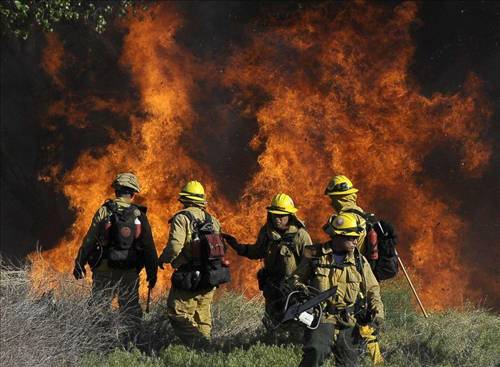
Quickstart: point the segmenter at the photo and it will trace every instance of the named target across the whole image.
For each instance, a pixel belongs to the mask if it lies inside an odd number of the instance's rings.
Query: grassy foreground
[[[213,348],[209,351],[191,350],[179,344],[174,337],[166,316],[164,299],[154,303],[139,329],[138,335],[131,344],[118,313],[105,306],[105,300],[87,303],[88,287],[74,281],[68,276],[47,271],[45,275],[47,288],[34,293],[31,289],[30,270],[2,267],[0,275],[0,365],[5,366],[151,366],[236,366],[297,366],[301,357],[301,347],[296,345],[273,345],[266,337],[260,322],[263,310],[261,299],[257,298],[249,300],[238,294],[221,292],[214,306]],[[387,366],[415,367],[420,366],[500,366],[500,316],[487,311],[470,307],[433,314],[427,320],[416,313],[411,303],[411,296],[401,279],[383,283],[383,298],[387,312],[386,328],[379,337]],[[58,292],[49,291],[57,283]],[[330,360],[326,365],[334,366]]]

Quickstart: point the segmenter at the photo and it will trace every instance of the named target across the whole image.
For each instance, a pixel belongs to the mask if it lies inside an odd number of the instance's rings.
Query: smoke
[[[37,240],[46,249],[56,246],[74,222],[79,208],[72,208],[61,188],[66,174],[72,170],[86,151],[96,161],[111,151],[106,148],[118,140],[133,142],[133,128],[130,121],[146,121],[153,112],[143,109],[141,88],[122,59],[124,39],[128,27],[115,26],[100,37],[83,28],[67,27],[46,38],[47,48],[41,35],[25,44],[8,38],[2,44],[2,255],[21,257],[32,251]],[[325,96],[331,95],[332,85],[322,81],[321,49],[309,48],[307,56],[296,51],[309,39],[298,36],[293,46],[279,40],[274,30],[284,29],[302,15],[312,11],[320,16],[311,20],[312,27],[323,30],[328,28],[327,18],[333,19],[344,9],[345,3],[322,4],[277,3],[256,5],[248,2],[208,3],[180,2],[171,8],[182,21],[172,39],[179,51],[173,56],[167,46],[158,46],[156,52],[176,61],[180,69],[189,74],[189,111],[177,112],[178,125],[182,127],[177,147],[199,165],[199,169],[216,179],[217,191],[224,194],[224,204],[245,207],[240,197],[253,193],[250,207],[259,206],[277,188],[260,186],[255,178],[262,170],[262,154],[270,143],[264,139],[259,121],[270,105],[279,106],[268,83],[302,76],[294,82],[305,81]],[[500,250],[495,245],[500,218],[496,207],[500,201],[499,138],[500,81],[497,68],[499,59],[497,18],[491,14],[484,22],[485,8],[468,4],[465,18],[447,16],[459,13],[458,5],[423,4],[418,13],[419,21],[412,31],[415,47],[410,76],[426,98],[442,94],[444,98],[462,90],[472,71],[482,82],[474,82],[472,88],[478,85],[491,104],[490,110],[476,113],[485,125],[477,140],[492,147],[489,162],[475,175],[463,175],[463,145],[451,135],[426,154],[416,179],[420,186],[437,193],[445,208],[442,212],[457,215],[467,223],[466,232],[454,234],[461,240],[455,245],[454,254],[465,267],[474,298],[489,297],[487,304],[498,306],[500,302],[493,283],[498,274],[495,265]],[[398,199],[398,193],[377,185],[377,177],[384,177],[384,172],[367,169],[369,174],[356,176],[359,187],[374,190],[364,198],[368,208],[388,218],[407,209]],[[260,42],[273,46],[266,53],[235,68],[234,58],[240,53],[251,52],[254,44]],[[318,179],[303,177],[313,185],[325,182],[332,173],[319,154],[305,151],[316,159]],[[249,64],[258,72],[270,65],[278,65],[273,73],[252,75],[256,83],[239,82],[239,72],[243,73]],[[348,107],[346,119],[359,119],[356,100],[347,92],[337,102]],[[317,212],[307,209],[307,220],[316,228],[329,209],[323,207]],[[328,141],[319,133],[299,137],[314,140],[318,152],[329,150]],[[169,82],[176,79],[174,67],[165,66],[161,72]],[[411,233],[405,233],[402,251],[409,258],[408,244],[414,240]],[[379,16],[393,12],[392,5],[378,5],[385,10],[373,14]],[[80,196],[93,195],[85,186],[78,186]],[[312,197],[303,198],[297,191],[297,201],[304,206]],[[285,131],[294,118],[292,113],[287,121],[280,121]],[[182,173],[170,173],[174,175],[160,180],[178,180]],[[447,230],[436,219],[435,227],[445,234]],[[189,175],[197,175],[196,169],[185,167]],[[280,174],[271,181],[282,185]],[[170,150],[172,142],[165,141],[164,150]],[[426,207],[415,207],[425,217]],[[151,61],[144,53],[144,68]],[[289,144],[309,144],[298,139]],[[471,149],[476,152],[482,147],[474,144]],[[320,195],[323,188],[318,186],[315,194]],[[343,21],[361,21],[355,17]],[[475,127],[478,121],[471,121],[470,126]],[[443,13],[447,17],[436,22]],[[440,243],[432,247],[438,252]],[[464,162],[473,166],[479,162]],[[496,32],[490,30],[496,24]]]

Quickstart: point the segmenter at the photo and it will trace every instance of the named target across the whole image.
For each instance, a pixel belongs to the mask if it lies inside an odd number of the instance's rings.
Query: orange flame
[[[102,100],[85,105],[96,110],[107,109],[122,115],[130,113],[131,137],[117,136],[98,159],[88,151],[82,155],[73,169],[64,176],[61,185],[77,215],[76,221],[58,246],[44,255],[58,270],[69,271],[78,248],[95,211],[111,193],[110,182],[116,173],[130,170],[139,175],[158,250],[163,250],[167,236],[167,220],[179,207],[176,201],[178,190],[190,178],[204,182],[209,194],[209,210],[221,220],[224,229],[244,241],[252,241],[266,217],[265,208],[275,192],[286,192],[292,195],[314,239],[324,239],[320,229],[332,211],[322,194],[329,178],[335,174],[348,174],[360,190],[359,198],[362,206],[394,222],[399,233],[403,256],[410,261],[420,279],[425,303],[435,309],[459,303],[472,293],[455,248],[468,224],[456,212],[456,204],[443,199],[437,182],[424,176],[424,158],[435,148],[458,142],[462,149],[462,171],[465,176],[479,176],[489,160],[491,148],[480,136],[492,111],[481,92],[481,81],[474,75],[470,75],[462,91],[454,95],[434,94],[431,98],[423,97],[408,71],[414,51],[410,30],[418,9],[414,3],[404,3],[392,10],[377,5],[354,2],[347,5],[333,17],[319,10],[306,11],[294,20],[272,26],[262,33],[254,35],[248,47],[233,50],[218,74],[213,64],[199,60],[176,42],[174,35],[183,24],[172,3],[154,6],[141,18],[128,20],[128,33],[124,41],[121,66],[130,72],[140,94],[140,114],[133,110],[132,103]],[[199,120],[190,100],[198,92],[196,80],[210,80],[233,90],[233,100],[228,107],[257,120],[258,130],[249,147],[259,153],[257,171],[244,188],[240,202],[232,203],[218,187],[218,180],[200,160],[190,155],[186,148],[191,143],[184,132],[194,129]],[[256,293],[255,272],[259,264],[233,256],[233,287]],[[58,100],[49,109],[49,116],[64,116],[84,127],[88,110],[77,104],[70,106]],[[49,41],[45,55],[60,54],[58,42]],[[168,288],[169,272],[162,272],[157,291]],[[45,68],[57,83],[59,66]]]

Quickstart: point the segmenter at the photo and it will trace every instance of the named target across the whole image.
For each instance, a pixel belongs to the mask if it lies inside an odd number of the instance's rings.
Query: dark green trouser
[[[127,323],[138,323],[142,317],[142,310],[139,303],[139,277],[135,269],[128,270],[116,269],[109,269],[103,270],[95,269],[93,272],[92,297],[103,297],[110,300],[115,296],[117,296],[120,311],[125,317]]]
[[[333,351],[335,359],[335,366],[340,367],[353,367],[358,366],[359,348],[358,350],[356,333],[354,328],[350,328],[339,331],[335,342],[334,343],[335,327],[333,324],[321,323],[317,329],[313,330],[307,329],[304,336],[303,357],[299,367],[311,367],[322,366],[324,362]]]

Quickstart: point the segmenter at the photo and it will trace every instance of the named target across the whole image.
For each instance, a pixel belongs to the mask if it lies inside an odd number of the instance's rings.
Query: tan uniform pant
[[[139,322],[142,317],[142,310],[139,301],[139,277],[135,269],[126,270],[118,269],[112,269],[108,268],[102,269],[96,268],[93,272],[92,298],[103,297],[110,300],[117,296],[120,311],[126,316],[126,321],[134,323]]]
[[[167,310],[170,321],[175,333],[185,345],[194,345],[200,343],[205,343],[210,341],[212,324],[211,309],[215,288],[210,290],[190,291],[179,289],[172,287],[170,290],[167,302]]]

